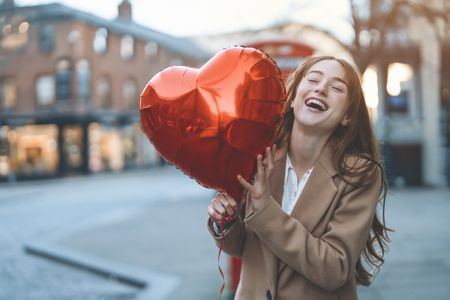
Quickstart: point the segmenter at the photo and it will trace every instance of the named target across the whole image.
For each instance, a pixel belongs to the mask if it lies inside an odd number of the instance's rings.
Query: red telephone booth
[[[283,78],[285,78],[292,72],[296,69],[298,65],[302,62],[304,58],[313,54],[315,49],[305,44],[290,40],[266,40],[248,44],[245,46],[253,47],[261,50],[268,54],[277,64],[280,69],[282,73]]]

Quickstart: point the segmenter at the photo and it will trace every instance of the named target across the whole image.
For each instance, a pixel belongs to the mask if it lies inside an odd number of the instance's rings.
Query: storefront
[[[115,172],[127,169],[156,166],[160,164],[160,158],[141,130],[140,124],[136,122],[117,124],[103,124],[97,121],[85,120],[78,123],[67,121],[50,124],[43,123],[22,125],[0,125],[0,176],[1,180],[33,179],[103,172]]]
[[[57,142],[58,130],[56,125],[27,125],[22,127],[14,128],[7,126],[2,126],[2,131],[7,141],[5,146],[8,150],[3,153],[2,160],[2,176],[7,176],[9,172],[13,172],[18,176],[27,177],[50,176],[55,175],[58,171],[59,158]]]
[[[139,123],[124,124],[119,127],[113,127],[95,122],[90,124],[88,128],[89,136],[89,172],[116,171],[120,171],[126,169],[157,165],[159,164],[160,158],[141,130]]]

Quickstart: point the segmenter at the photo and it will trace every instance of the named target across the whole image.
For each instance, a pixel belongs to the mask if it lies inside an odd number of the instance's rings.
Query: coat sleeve
[[[284,213],[277,202],[272,199],[264,207],[245,218],[245,224],[258,235],[262,242],[278,257],[296,271],[302,274],[312,282],[329,291],[335,290],[345,284],[353,275],[356,264],[366,243],[376,210],[381,184],[381,177],[379,172],[375,172],[372,182],[369,186],[354,188],[343,195],[329,222],[325,233],[320,237],[314,237],[299,220]]]
[[[219,249],[223,244],[223,251],[229,255],[232,256],[242,257],[243,248],[245,236],[244,224],[242,220],[241,216],[239,216],[230,227],[225,230],[223,235],[217,235],[214,230],[212,226],[212,221],[209,217],[208,220],[207,226],[210,234],[214,239],[216,245]]]

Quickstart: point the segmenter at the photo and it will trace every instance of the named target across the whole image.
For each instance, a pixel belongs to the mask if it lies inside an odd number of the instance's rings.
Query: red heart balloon
[[[253,48],[233,47],[220,51],[199,69],[179,66],[170,67],[158,73],[150,80],[141,94],[140,105],[141,122],[142,128],[161,156],[206,187],[226,192],[237,200],[241,199],[243,190],[236,178],[239,173],[249,181],[255,172],[255,157],[273,142],[275,126],[281,115],[282,105],[285,100],[285,89],[279,70],[274,61],[261,51]]]

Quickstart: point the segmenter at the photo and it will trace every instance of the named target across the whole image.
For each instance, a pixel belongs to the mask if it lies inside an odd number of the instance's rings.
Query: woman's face
[[[347,85],[345,81],[345,71],[339,62],[332,60],[324,60],[316,63],[307,71],[305,76],[301,80],[297,88],[296,95],[291,105],[294,111],[295,121],[296,125],[300,125],[300,128],[306,128],[318,133],[330,133],[346,119],[345,114],[347,106],[348,96]]]

